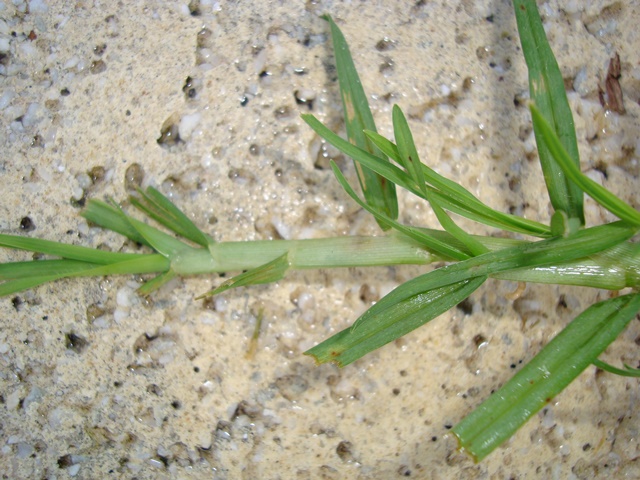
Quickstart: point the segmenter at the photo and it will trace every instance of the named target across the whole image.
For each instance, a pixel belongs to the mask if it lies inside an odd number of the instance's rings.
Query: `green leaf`
[[[0,280],[2,281],[40,277],[54,275],[58,275],[71,276],[80,272],[94,268],[100,264],[82,261],[67,259],[53,259],[49,260],[36,260],[21,262],[11,262],[0,264]]]
[[[130,197],[131,203],[137,208],[158,222],[177,234],[192,241],[206,248],[213,239],[205,234],[199,229],[195,225],[192,221],[165,196],[153,187],[148,187],[146,191],[138,190],[140,198]]]
[[[417,150],[407,120],[399,107],[394,104],[392,112],[394,134],[398,152],[398,157],[408,174],[413,180],[423,194],[427,199],[427,192],[424,174]]]
[[[529,73],[530,96],[559,138],[561,143],[568,153],[572,164],[578,169],[580,164],[573,118],[567,99],[563,79],[556,60],[547,40],[535,0],[513,0],[519,34]],[[578,218],[580,225],[584,225],[583,200],[582,191],[564,173],[549,150],[546,137],[533,125],[541,165],[551,202],[555,210],[564,211],[569,219]]]
[[[351,328],[334,335],[307,353],[314,356],[318,362],[333,361],[342,367],[363,355],[395,339],[431,319],[430,315],[423,315],[424,322],[418,322],[417,306],[426,308],[435,299],[443,305],[449,303],[444,293],[458,299],[458,292],[471,285],[479,286],[485,277],[512,270],[554,264],[564,261],[569,261],[595,254],[622,242],[634,235],[635,230],[621,222],[581,230],[568,238],[556,238],[522,244],[487,253],[458,262],[417,277],[403,284],[388,294],[361,316]]]
[[[625,369],[620,369],[600,360],[597,359],[592,362],[594,366],[604,371],[615,374],[621,376],[629,377],[633,377],[640,378],[640,369],[633,368],[626,364],[624,364]]]
[[[82,276],[88,276],[127,273],[146,273],[169,270],[169,261],[160,255],[110,252],[97,249],[25,237],[6,235],[0,235],[0,246],[5,247],[32,251],[64,258],[3,263],[0,267],[0,297],[12,294],[63,278]]]
[[[444,229],[464,244],[473,255],[479,255],[488,251],[483,245],[459,227],[453,221],[446,213],[434,195],[431,195],[426,185],[423,165],[420,160],[408,123],[404,115],[398,106],[394,104],[393,111],[393,117],[394,133],[397,145],[398,155],[407,172],[420,189],[425,198],[431,205],[440,223]]]
[[[167,257],[174,257],[186,250],[193,250],[188,245],[177,239],[161,231],[127,215],[119,208],[114,207],[117,213],[121,216],[122,220],[126,222],[136,231],[138,235],[144,239],[144,243],[150,246],[159,253]]]
[[[376,129],[366,96],[351,56],[348,45],[341,31],[329,15],[322,17],[329,22],[330,26],[335,56],[347,134],[350,142],[384,161],[389,161],[364,134],[365,129],[375,131]],[[367,203],[385,214],[389,218],[396,219],[398,215],[398,209],[395,185],[356,161],[355,166],[363,193]],[[388,230],[389,226],[377,221],[383,230]]]
[[[140,295],[147,295],[157,290],[177,276],[177,275],[174,271],[170,270],[163,273],[146,282],[141,286],[137,290]]]
[[[85,209],[79,214],[90,222],[105,229],[113,231],[122,235],[139,244],[150,246],[144,237],[136,230],[122,213],[120,209],[99,200],[94,199],[90,199]]]
[[[353,159],[357,163],[361,163],[368,169],[375,170],[378,174],[394,184],[406,189],[421,197],[419,188],[407,174],[401,169],[389,162],[385,161],[369,152],[354,145],[339,136],[330,130],[311,114],[303,114],[301,117],[316,133],[341,151]],[[392,218],[391,216],[385,213],[387,217]],[[379,211],[385,211],[375,208]]]
[[[10,248],[30,251],[70,259],[99,264],[106,264],[126,260],[132,258],[138,254],[131,254],[105,251],[82,246],[71,245],[62,243],[34,238],[0,234],[0,247]]]
[[[279,257],[261,266],[252,269],[237,276],[227,280],[213,290],[202,295],[196,298],[200,299],[206,296],[211,296],[219,294],[229,289],[243,286],[247,286],[274,282],[282,279],[290,266],[288,259],[288,252]]]
[[[427,248],[444,259],[449,259],[462,260],[468,258],[470,255],[448,242],[443,241],[430,235],[423,230],[403,225],[398,222],[387,217],[360,199],[344,177],[335,163],[331,161],[331,166],[338,181],[349,196],[364,209],[371,213],[375,218],[388,224],[401,233],[419,242]]]
[[[73,276],[99,276],[112,275],[135,274],[141,274],[165,272],[170,269],[170,260],[160,254],[139,254],[134,258],[105,265],[98,265],[90,269],[79,271],[71,275],[64,275],[64,277]]]
[[[635,316],[640,309],[640,294],[631,294],[607,300],[593,305],[577,317],[506,384],[486,400],[451,430],[458,437],[460,448],[466,451],[477,461],[481,460],[517,431],[527,420],[547,404],[598,357]]]
[[[474,256],[489,252],[487,248],[456,224],[444,210],[439,202],[430,194],[430,203],[438,220],[444,229],[461,242],[471,253]]]
[[[0,284],[0,297],[35,287],[42,284],[65,278],[85,276],[98,276],[124,274],[139,274],[163,272],[168,271],[170,267],[170,260],[159,254],[131,254],[128,259],[108,264],[97,264],[66,259],[62,260],[43,260],[37,261],[8,263],[0,265],[0,278],[5,281]]]
[[[472,194],[462,186],[442,176],[426,165],[421,162],[413,165],[419,165],[423,171],[410,176],[417,185],[416,179],[422,179],[422,183],[426,183],[432,186],[440,192],[455,201],[463,203],[471,203],[475,205],[481,205],[488,210],[491,210],[483,204]],[[406,162],[397,145],[375,132],[365,131],[367,135],[383,152],[400,165],[406,168]],[[400,130],[400,137],[403,142],[409,141],[413,143],[412,135],[404,118],[399,107],[394,106],[394,113],[396,109],[401,113],[395,117],[394,124],[394,128]],[[421,188],[419,188],[418,193],[412,192],[422,198],[426,199]],[[403,147],[407,150],[412,150],[417,159],[417,152],[414,145],[413,149],[409,147]],[[358,161],[367,162],[371,159],[362,159],[358,158]]]
[[[405,283],[388,294],[364,314],[357,322],[366,322],[368,318],[383,315],[386,310],[396,304],[423,292],[446,285],[483,275],[493,275],[503,272],[546,265],[553,265],[589,256],[610,248],[630,238],[635,234],[635,230],[620,222],[580,230],[569,238],[555,238],[534,242],[525,243],[494,251],[446,266],[415,278]]]
[[[549,227],[534,221],[496,211],[485,205],[462,186],[440,175],[422,163],[424,180],[434,187],[427,187],[428,192],[437,200],[440,205],[454,213],[478,222],[491,226],[519,233],[523,233],[539,237],[547,237],[551,234]],[[312,115],[306,114],[301,117],[316,133],[355,161],[364,165],[395,184],[409,191],[418,197],[426,199],[421,189],[411,177],[401,169],[389,162],[385,161],[351,144],[334,133]],[[367,136],[399,164],[404,165],[402,160],[395,144],[374,132],[367,131]]]
[[[357,324],[342,331],[304,353],[313,357],[318,364],[333,362],[342,368],[368,353],[406,334],[445,312],[465,299],[486,280],[486,276],[480,276],[471,279],[453,283],[414,295],[386,310],[384,315],[379,315],[371,319],[366,326]]]
[[[530,108],[534,124],[544,137],[550,153],[555,159],[557,163],[564,173],[568,177],[581,189],[602,206],[622,220],[636,226],[640,226],[640,213],[608,190],[591,179],[582,173],[578,167],[574,163],[549,124],[535,105],[531,105]]]
[[[0,297],[2,297],[14,294],[18,292],[34,288],[40,285],[57,280],[62,277],[52,275],[54,276],[35,276],[27,278],[23,278],[4,282],[0,285]]]

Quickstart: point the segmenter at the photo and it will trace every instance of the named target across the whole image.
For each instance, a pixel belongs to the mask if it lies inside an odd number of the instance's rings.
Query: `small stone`
[[[275,383],[282,396],[288,400],[293,401],[297,400],[308,388],[308,383],[301,375],[285,375],[277,379]]]

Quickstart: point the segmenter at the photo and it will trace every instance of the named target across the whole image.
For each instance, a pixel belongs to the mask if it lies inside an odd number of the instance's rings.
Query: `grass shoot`
[[[307,124],[328,142],[354,160],[362,195],[353,188],[336,165],[331,164],[336,178],[350,197],[373,216],[385,234],[373,237],[338,237],[325,239],[240,242],[216,242],[195,225],[159,191],[149,187],[131,198],[131,206],[172,233],[167,233],[122,211],[116,204],[92,199],[82,214],[90,222],[148,247],[150,253],[117,253],[18,236],[0,234],[0,247],[38,252],[48,259],[0,264],[0,297],[63,278],[86,276],[156,274],[139,289],[146,296],[176,276],[243,271],[205,295],[213,295],[232,288],[272,282],[282,279],[290,269],[300,269],[411,264],[425,265],[440,260],[449,264],[405,282],[369,309],[353,325],[305,352],[319,363],[332,362],[343,366],[427,323],[461,302],[490,278],[523,282],[576,285],[615,290],[630,288],[630,292],[592,305],[580,314],[506,384],[452,429],[462,448],[478,461],[493,451],[591,364],[616,375],[638,376],[640,372],[626,365],[620,369],[597,359],[640,311],[640,247],[630,240],[640,231],[640,213],[610,192],[581,173],[575,130],[560,71],[547,40],[536,5],[532,0],[513,0],[520,38],[529,73],[531,113],[540,162],[554,214],[547,224],[493,210],[465,189],[421,162],[406,118],[398,105],[393,108],[394,141],[379,135],[345,39],[335,22],[327,15],[333,41],[348,139],[341,138],[309,114],[303,117]],[[442,228],[438,230],[399,223],[396,189],[400,187],[430,204]],[[471,235],[455,223],[450,212],[509,234],[522,234],[534,240]],[[585,227],[583,200],[585,193],[618,218],[614,223]],[[255,350],[263,316],[258,317],[248,356]]]

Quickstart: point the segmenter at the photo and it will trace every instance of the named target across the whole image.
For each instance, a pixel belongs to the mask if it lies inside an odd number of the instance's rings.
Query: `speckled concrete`
[[[384,293],[424,269],[410,267],[294,273],[278,284],[231,291],[208,303],[192,299],[220,282],[219,277],[176,280],[147,300],[134,295],[141,279],[120,277],[63,281],[0,300],[0,471],[3,478],[218,478],[222,479],[357,478],[638,478],[639,381],[588,370],[518,434],[479,465],[457,452],[447,430],[507,379],[580,310],[608,292],[532,285],[514,299],[515,285],[490,281],[464,306],[340,371],[334,366],[317,367],[301,352],[347,325]],[[309,111],[339,130],[341,113],[327,26],[318,16],[330,12],[348,39],[381,132],[390,136],[390,111],[396,102],[408,113],[422,159],[496,208],[547,221],[548,211],[526,109],[526,74],[509,2],[474,1],[440,2],[177,2],[19,1],[0,1],[0,231],[79,244],[133,250],[116,235],[90,227],[76,214],[86,198],[126,198],[127,187],[154,185],[173,198],[195,222],[220,241],[377,233],[375,223],[349,200],[327,170],[328,157],[338,160],[354,180],[351,164],[321,143],[298,117]],[[594,2],[556,1],[540,4],[546,27],[568,85],[576,117],[584,170],[637,207],[640,70],[637,4],[602,0]],[[607,113],[598,102],[598,90],[614,52],[621,57],[626,114]],[[634,322],[605,355],[611,362],[639,363],[640,322]],[[402,221],[435,227],[434,214],[414,199],[401,194]],[[265,317],[255,354],[246,355],[259,312]],[[25,254],[1,251],[0,260],[30,258]],[[588,203],[590,222],[607,218]]]

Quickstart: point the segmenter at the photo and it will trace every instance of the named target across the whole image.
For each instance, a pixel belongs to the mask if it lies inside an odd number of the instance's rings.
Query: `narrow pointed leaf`
[[[338,181],[349,196],[364,209],[368,211],[378,219],[388,224],[401,233],[420,242],[427,248],[441,257],[445,259],[449,259],[462,260],[468,258],[470,255],[454,246],[451,243],[442,241],[425,233],[423,230],[403,225],[398,222],[387,217],[360,199],[344,177],[335,163],[332,162],[331,166]]]
[[[143,295],[147,295],[155,291],[176,277],[178,275],[172,270],[163,273],[146,282],[141,286],[137,290],[139,294]]]
[[[418,293],[480,275],[493,275],[514,270],[562,263],[590,256],[608,249],[629,239],[635,234],[636,230],[621,222],[617,222],[581,230],[567,239],[560,237],[534,242],[529,242],[494,251],[443,267],[408,281],[388,294],[366,312],[356,321],[365,322],[370,317],[383,314],[386,309]]]
[[[428,197],[431,206],[438,220],[444,229],[461,242],[472,254],[474,256],[480,255],[489,251],[487,248],[456,224],[445,211],[433,195],[429,195]]]
[[[513,215],[503,213],[490,208],[479,200],[462,186],[440,175],[424,163],[420,163],[423,172],[417,175],[434,188],[427,188],[427,192],[431,194],[428,199],[423,191],[409,190],[413,193],[426,200],[431,201],[436,195],[440,205],[453,212],[477,222],[515,232],[524,233],[535,236],[544,237],[549,237],[549,228],[542,224]],[[405,165],[397,146],[389,140],[374,132],[366,131],[367,136],[389,157],[400,165]],[[367,162],[371,159],[363,159],[357,157],[358,161]]]
[[[594,254],[628,239],[634,234],[634,230],[620,222],[579,231],[569,238],[556,238],[523,244],[491,252],[449,265],[415,278],[403,284],[388,294],[361,316],[352,327],[333,336],[307,353],[315,357],[318,362],[334,361],[342,367],[387,342],[423,324],[418,321],[419,308],[426,307],[433,301],[447,303],[446,295],[456,296],[467,287],[475,289],[483,282],[485,277],[515,269],[558,263],[560,259],[568,261]],[[428,321],[432,317],[422,315]]]
[[[540,109],[542,115],[549,123],[558,136],[562,144],[569,154],[572,164],[579,168],[579,156],[573,118],[568,102],[562,76],[556,60],[548,43],[535,0],[513,0],[519,34],[529,74],[530,97]],[[555,160],[548,147],[546,137],[534,127],[534,131],[541,165],[551,202],[555,210],[565,211],[569,219],[576,218],[580,224],[584,224],[583,204],[583,195],[581,189],[567,177]]]
[[[86,208],[79,214],[90,222],[105,229],[113,231],[122,235],[139,244],[150,246],[144,237],[135,229],[118,208],[96,199],[90,199]]]
[[[322,17],[329,22],[330,26],[344,112],[345,124],[349,141],[355,145],[384,160],[388,161],[384,155],[364,134],[364,129],[376,131],[375,125],[365,93],[351,56],[348,45],[342,33],[329,15]],[[395,185],[360,163],[354,162],[363,193],[367,203],[391,218],[396,219],[398,215],[398,209]],[[377,221],[383,230],[388,230],[389,226]]]
[[[425,173],[416,148],[407,120],[399,107],[394,104],[393,111],[393,115],[394,135],[396,140],[398,155],[401,162],[410,176],[418,186],[424,197],[431,205],[439,221],[443,228],[457,238],[475,255],[486,253],[488,250],[475,240],[461,228],[457,226],[444,210],[441,205],[429,191],[425,182]]]
[[[365,326],[355,325],[342,331],[304,353],[313,357],[318,364],[333,362],[342,368],[368,353],[406,334],[445,312],[465,299],[487,279],[484,275],[419,293],[387,310],[384,315],[377,316]]]
[[[579,168],[574,163],[549,124],[542,115],[537,106],[531,104],[530,108],[534,124],[545,137],[548,148],[559,166],[563,171],[575,184],[603,207],[621,219],[633,225],[640,226],[640,213],[608,190],[591,179],[582,173]]]
[[[442,176],[422,162],[412,164],[417,167],[418,164],[423,171],[409,176],[413,179],[419,178],[444,194],[459,202],[464,202],[481,205],[488,209],[485,205],[466,189],[457,183]],[[389,140],[374,132],[366,131],[367,136],[382,150],[399,164],[406,168],[406,162],[401,154],[398,146]],[[401,137],[402,141],[409,141],[413,142],[412,137],[405,120],[404,124],[404,129],[401,129]],[[414,156],[418,157],[417,151],[414,146],[412,149]],[[398,118],[394,126],[401,126]],[[369,159],[364,159],[365,162]]]
[[[140,198],[132,197],[130,199],[132,204],[147,215],[177,234],[194,242],[195,243],[205,247],[213,240],[196,227],[194,223],[164,195],[153,187],[148,187],[146,191],[138,190]]]
[[[414,181],[420,190],[426,197],[427,193],[424,174],[417,150],[407,120],[399,107],[394,104],[392,114],[393,120],[394,134],[400,160],[405,169],[409,175]]]
[[[517,431],[528,419],[546,405],[598,357],[636,315],[640,309],[640,294],[631,294],[607,300],[593,305],[578,316],[520,371],[508,382],[454,427],[453,432],[458,438],[461,449],[465,450],[477,461],[481,460]]]
[[[428,187],[428,191],[435,195],[442,206],[447,209],[466,218],[491,226],[519,233],[523,233],[540,237],[550,237],[550,231],[549,227],[537,222],[493,210],[484,204],[461,186],[452,181],[441,176],[422,163],[424,179],[434,187]],[[394,164],[385,161],[351,144],[334,133],[313,116],[307,114],[302,116],[303,120],[319,135],[345,154],[420,198],[425,198],[421,190],[409,175]],[[369,131],[372,141],[390,148],[394,148],[396,161],[401,164],[397,147],[387,140],[375,133]]]
[[[0,284],[0,297],[11,295],[23,291],[31,289],[43,284],[58,280],[60,277],[53,275],[51,276],[36,276],[7,281]]]
[[[10,248],[30,251],[64,258],[99,264],[106,264],[133,258],[136,254],[131,254],[105,251],[87,247],[67,244],[34,238],[10,235],[0,234],[0,247]]]
[[[593,365],[602,370],[611,373],[621,376],[632,377],[640,378],[640,369],[633,368],[626,364],[624,364],[624,369],[617,368],[607,363],[597,359],[598,360],[593,361]]]
[[[11,262],[0,264],[0,281],[12,280],[30,278],[54,275],[59,275],[70,276],[78,272],[95,268],[95,267],[101,264],[69,259],[53,259],[49,260],[36,260],[20,262]]]
[[[229,289],[243,286],[247,286],[274,282],[282,279],[290,266],[288,259],[288,252],[272,261],[243,273],[224,282],[215,289],[202,295],[197,298],[202,298],[206,296],[211,296],[219,294]]]
[[[333,132],[312,115],[304,113],[301,117],[316,133],[342,152],[350,157],[357,163],[361,163],[368,169],[374,170],[389,181],[420,196],[420,191],[417,186],[409,176],[400,168],[390,162],[386,161],[355,145],[342,138]]]
[[[2,276],[8,280],[0,284],[0,297],[8,295],[35,287],[42,284],[55,281],[63,278],[82,277],[128,274],[140,274],[164,272],[169,270],[170,266],[169,260],[160,254],[137,254],[126,260],[120,261],[109,264],[95,264],[73,260],[44,260],[40,261],[11,263],[2,265]],[[34,270],[39,268],[39,274]]]
[[[116,208],[124,221],[128,222],[131,227],[144,239],[145,243],[161,254],[168,257],[174,256],[187,249],[192,249],[189,246],[177,239],[159,230],[129,216],[124,213],[121,209]]]

